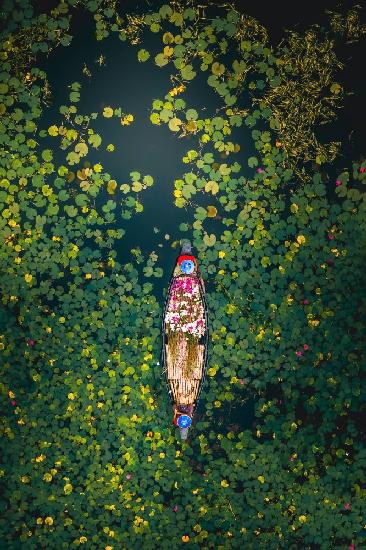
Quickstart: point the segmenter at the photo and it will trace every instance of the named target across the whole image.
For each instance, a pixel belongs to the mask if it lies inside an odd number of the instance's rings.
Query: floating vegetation
[[[217,7],[176,0],[140,14],[126,13],[112,0],[63,1],[45,13],[36,14],[30,1],[5,1],[2,10],[4,26],[0,36],[0,296],[0,349],[3,439],[0,471],[4,513],[0,523],[1,540],[4,548],[68,548],[81,545],[95,549],[179,547],[184,543],[190,548],[356,548],[365,545],[364,504],[364,437],[365,309],[366,161],[339,159],[339,142],[322,143],[316,125],[334,120],[347,92],[338,79],[342,66],[336,55],[336,42],[360,40],[366,33],[356,8],[346,14],[330,13],[328,29],[313,27],[303,34],[291,31],[275,49],[269,44],[266,28],[229,5]],[[87,109],[83,85],[64,71],[65,103],[57,106],[46,72],[39,68],[46,56],[62,47],[74,49],[73,24],[77,12],[95,23],[95,37],[102,51],[90,70],[83,61],[83,74],[92,81],[107,63],[102,41],[115,36],[117,56],[119,41],[136,50],[136,65],[159,71],[167,93],[152,100],[147,122],[187,145],[181,172],[169,189],[172,208],[185,209],[185,221],[168,230],[173,248],[183,235],[192,240],[207,287],[210,328],[209,367],[193,441],[176,441],[159,365],[161,305],[156,297],[154,282],[166,275],[157,253],[126,245],[126,222],[144,214],[145,197],[156,181],[139,166],[131,166],[123,179],[106,166],[120,149],[108,130],[114,123],[125,140],[136,123],[136,113],[108,102]],[[205,77],[207,94],[214,94],[221,106],[212,114],[190,103],[189,87],[198,75]],[[231,423],[230,410],[246,404],[248,397],[256,399],[254,425]],[[157,51],[150,47],[149,32],[161,42]],[[239,142],[243,135],[251,145],[250,154]],[[161,230],[146,226],[146,234]]]

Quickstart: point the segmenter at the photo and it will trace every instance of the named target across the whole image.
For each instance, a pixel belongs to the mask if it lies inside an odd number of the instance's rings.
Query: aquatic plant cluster
[[[138,548],[266,548],[352,549],[365,547],[366,527],[364,515],[366,450],[364,445],[365,315],[365,160],[343,164],[337,142],[321,143],[316,125],[334,119],[346,92],[336,78],[341,68],[335,52],[341,43],[362,39],[366,32],[356,8],[345,14],[330,13],[328,28],[314,27],[302,34],[291,31],[278,48],[270,47],[266,31],[256,20],[224,5],[211,17],[211,5],[172,1],[139,15],[126,13],[113,0],[63,1],[45,13],[36,14],[30,0],[5,0],[1,12],[6,25],[0,36],[0,258],[0,336],[2,435],[0,475],[2,492],[1,543],[4,548],[86,548],[110,550]],[[176,233],[192,240],[206,285],[210,322],[209,372],[201,399],[202,409],[188,442],[177,440],[169,420],[171,411],[159,371],[161,306],[155,298],[153,280],[165,274],[157,254],[131,250],[131,259],[123,264],[117,260],[117,248],[123,247],[124,221],[143,213],[143,191],[155,183],[153,177],[131,166],[130,182],[121,182],[103,169],[102,150],[112,154],[116,146],[96,130],[96,120],[116,119],[123,128],[134,124],[134,114],[109,105],[89,114],[83,113],[82,84],[70,82],[68,104],[60,106],[52,125],[44,127],[43,114],[50,112],[52,92],[45,72],[36,63],[58,47],[73,47],[72,22],[78,9],[94,20],[96,41],[114,36],[136,48],[137,63],[155,63],[157,71],[171,69],[165,97],[152,99],[150,121],[179,137],[188,135],[190,146],[181,162],[190,167],[172,185],[171,199],[177,208],[186,208],[187,218]],[[200,71],[222,105],[211,117],[188,103],[189,86]],[[254,425],[229,422],[251,396],[254,400]],[[150,53],[143,41],[149,31],[161,39],[161,50]],[[247,159],[237,136],[248,133],[256,153]]]

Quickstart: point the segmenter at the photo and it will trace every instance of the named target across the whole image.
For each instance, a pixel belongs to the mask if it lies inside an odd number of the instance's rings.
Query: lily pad
[[[209,247],[214,246],[216,242],[216,235],[214,234],[205,234],[203,238],[203,242]]]

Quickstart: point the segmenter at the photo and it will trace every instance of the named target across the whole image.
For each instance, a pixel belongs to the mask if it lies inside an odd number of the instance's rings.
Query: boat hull
[[[165,303],[162,324],[162,356],[163,374],[165,378],[168,394],[173,405],[173,409],[192,418],[199,400],[207,369],[208,327],[208,316],[204,284],[194,256],[181,254],[178,258],[173,271]],[[194,300],[195,311],[200,311],[194,322],[200,327],[199,338],[193,338],[188,333],[172,332],[172,319],[179,323],[172,310],[177,309],[176,303],[177,289],[185,291],[188,287]],[[194,269],[193,273],[183,273],[181,267],[184,261],[194,263]],[[189,292],[178,295],[184,297],[184,307],[190,311],[190,304]],[[182,439],[186,439],[188,432],[187,427],[180,426]]]

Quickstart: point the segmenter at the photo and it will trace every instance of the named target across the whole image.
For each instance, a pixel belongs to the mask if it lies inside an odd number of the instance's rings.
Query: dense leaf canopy
[[[291,31],[276,49],[269,44],[266,30],[254,19],[222,5],[220,15],[211,16],[211,7],[177,0],[141,14],[127,14],[110,0],[65,0],[46,13],[36,14],[29,0],[6,0],[2,8],[7,24],[0,37],[0,346],[3,441],[1,457],[2,513],[0,533],[2,548],[87,548],[111,550],[138,548],[285,548],[338,549],[364,547],[366,540],[364,511],[366,452],[364,447],[365,309],[366,162],[339,161],[337,142],[322,143],[317,134],[317,125],[334,119],[345,94],[336,77],[341,67],[335,52],[336,41],[359,39],[365,33],[355,9],[347,14],[330,14],[329,29],[312,28],[303,35]],[[155,178],[133,165],[127,180],[103,167],[104,154],[115,155],[118,148],[100,128],[132,126],[136,118],[121,106],[104,104],[93,112],[85,112],[82,83],[68,83],[65,105],[54,105],[46,72],[37,67],[47,54],[61,47],[73,48],[72,22],[77,9],[94,20],[96,41],[113,37],[136,49],[136,63],[152,64],[165,81],[166,95],[152,99],[147,123],[164,128],[171,139],[188,138],[180,177],[171,182],[171,208],[186,208],[186,221],[172,228],[172,247],[183,237],[192,240],[207,288],[210,329],[209,367],[198,413],[188,441],[178,441],[159,365],[162,304],[156,297],[155,282],[171,273],[156,253],[132,248],[128,262],[118,260],[128,220],[144,215],[144,192],[155,184]],[[188,101],[187,91],[198,75],[222,106],[210,115]],[[238,142],[244,133],[252,142],[254,154],[247,155]],[[160,40],[160,49],[149,52],[146,39],[150,32]],[[253,400],[254,423],[244,420]],[[52,124],[44,124],[45,113],[52,118]],[[233,410],[237,419],[227,424]]]

